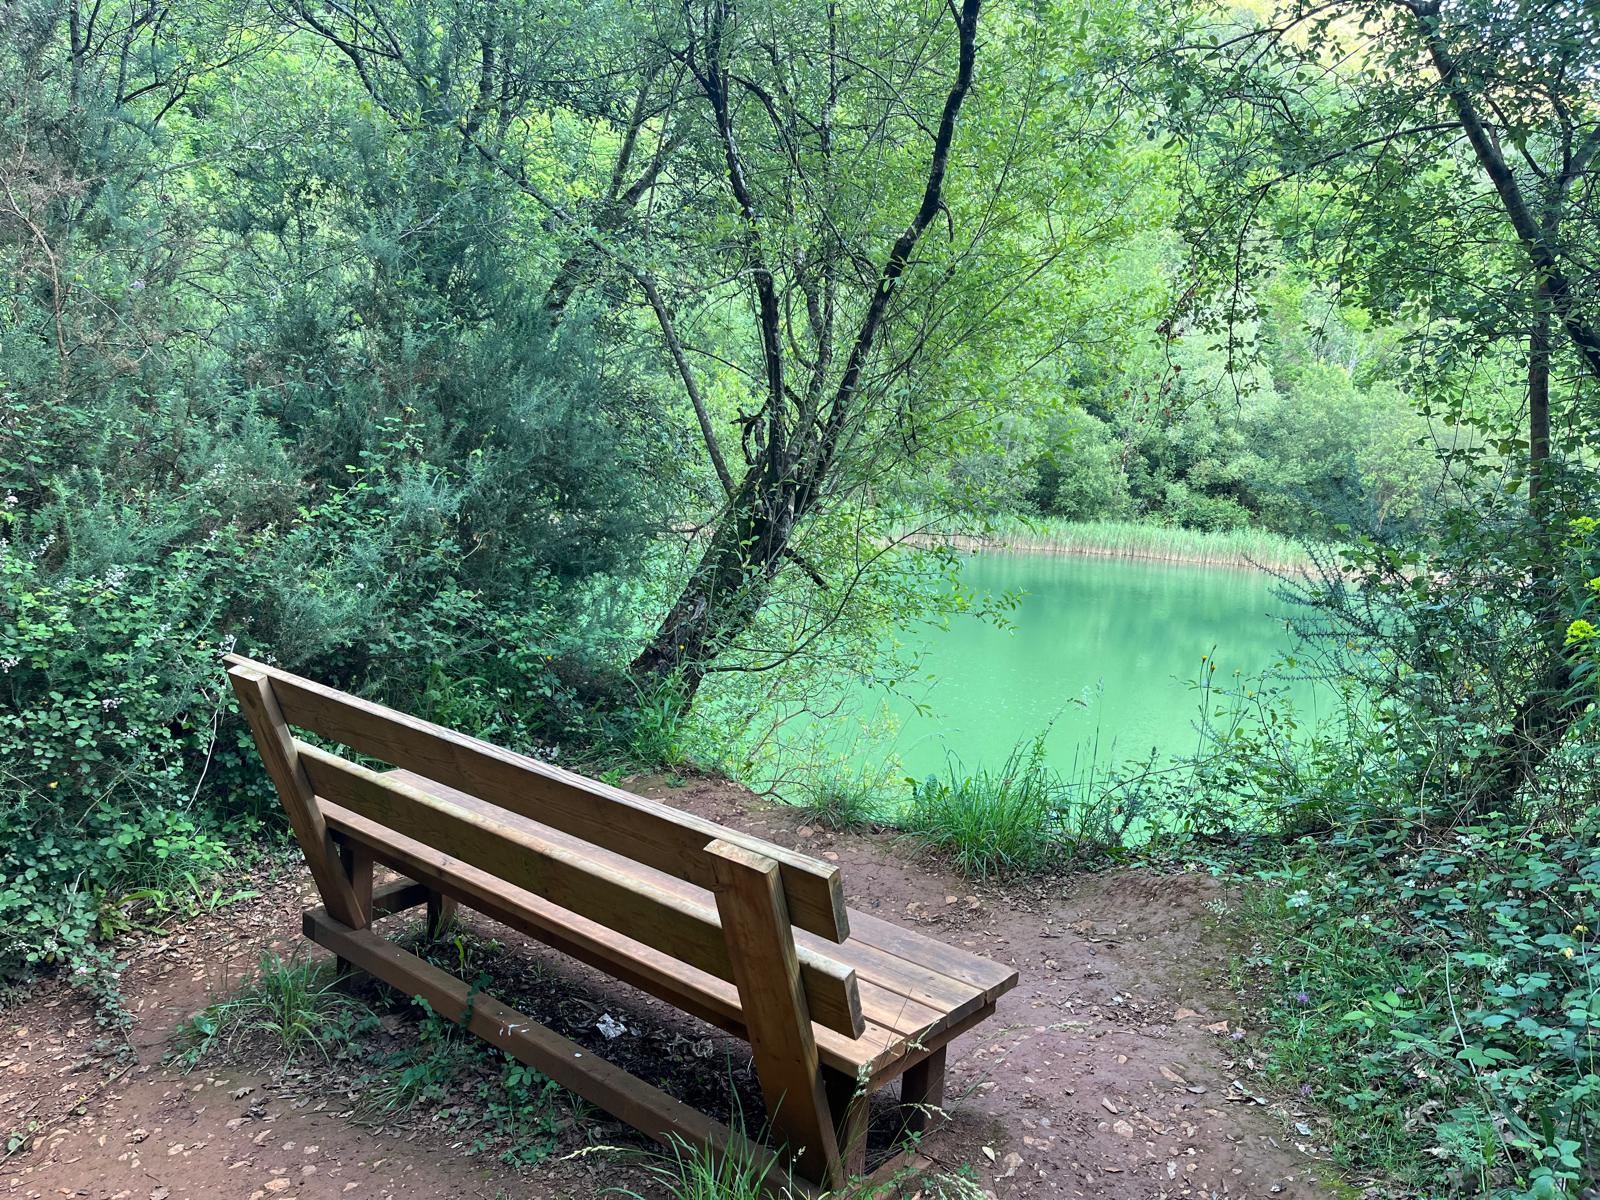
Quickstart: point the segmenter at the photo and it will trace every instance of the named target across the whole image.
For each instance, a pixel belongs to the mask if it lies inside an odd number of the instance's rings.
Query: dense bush
[[[137,19],[72,57],[65,6],[44,4],[22,13],[0,54],[9,87],[0,108],[0,248],[7,327],[0,339],[0,981],[41,964],[93,964],[92,945],[156,904],[197,903],[258,821],[277,819],[232,707],[220,658],[233,647],[518,745],[547,748],[608,734],[576,698],[604,693],[620,623],[605,595],[636,580],[674,471],[648,429],[658,404],[644,385],[601,353],[590,315],[577,306],[557,331],[545,317],[549,261],[499,236],[515,197],[428,132],[375,122],[359,88],[292,52],[256,53],[226,12]],[[185,72],[236,51],[241,67],[230,88]]]
[[[1551,478],[1543,495],[1551,531],[1542,532],[1514,499],[1446,512],[1430,554],[1371,541],[1301,589],[1308,661],[1344,685],[1351,702],[1330,729],[1296,737],[1268,693],[1214,719],[1215,753],[1199,774],[1207,807],[1286,839],[1272,866],[1255,877],[1250,912],[1261,938],[1259,973],[1270,1072],[1328,1110],[1335,1149],[1352,1166],[1391,1173],[1416,1196],[1490,1195],[1521,1200],[1568,1195],[1600,1176],[1600,961],[1592,934],[1600,923],[1600,831],[1593,805],[1600,783],[1592,614],[1600,584],[1600,544],[1586,475]]]
[[[1258,964],[1271,982],[1262,998],[1275,1023],[1267,1037],[1268,1067],[1285,1088],[1316,1099],[1330,1111],[1336,1140],[1351,1165],[1382,1166],[1423,1195],[1559,1196],[1596,1177],[1600,1164],[1600,961],[1593,933],[1600,920],[1600,853],[1591,830],[1563,837],[1518,832],[1488,820],[1440,841],[1403,824],[1337,837],[1266,873],[1254,910],[1272,949]]]

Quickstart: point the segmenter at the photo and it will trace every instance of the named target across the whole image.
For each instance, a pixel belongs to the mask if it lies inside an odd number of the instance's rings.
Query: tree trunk
[[[753,622],[786,553],[794,523],[787,487],[775,493],[761,487],[760,479],[753,471],[732,497],[707,546],[675,603],[660,623],[653,637],[629,667],[635,681],[646,687],[671,687],[683,709],[689,706],[711,666]]]
[[[1550,300],[1542,285],[1535,292],[1535,308],[1530,329],[1528,367],[1529,417],[1529,468],[1528,493],[1530,514],[1540,529],[1541,537],[1548,533],[1541,496],[1550,464],[1550,379],[1552,326]]]
[[[1542,663],[1530,681],[1529,691],[1513,715],[1510,728],[1496,739],[1495,753],[1485,761],[1486,773],[1476,787],[1476,811],[1510,810],[1519,791],[1533,782],[1542,763],[1559,745],[1568,729],[1587,705],[1570,694],[1572,659],[1564,643],[1565,623],[1553,563],[1557,536],[1549,506],[1552,469],[1551,455],[1550,386],[1554,298],[1542,282],[1534,291],[1528,342],[1528,505],[1536,551],[1531,573],[1532,607],[1544,641],[1538,652]]]

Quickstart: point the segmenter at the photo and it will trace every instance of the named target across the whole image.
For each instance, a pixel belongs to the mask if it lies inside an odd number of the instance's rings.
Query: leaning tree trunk
[[[1551,457],[1550,381],[1552,350],[1552,294],[1543,283],[1535,289],[1528,342],[1528,506],[1536,552],[1530,575],[1538,654],[1525,696],[1512,714],[1509,727],[1495,739],[1494,752],[1482,759],[1483,771],[1474,786],[1476,812],[1510,811],[1520,793],[1535,781],[1540,768],[1588,705],[1571,691],[1576,658],[1564,643],[1565,620],[1559,592],[1561,582],[1554,568],[1557,541]]]
[[[890,304],[924,233],[943,208],[943,192],[958,116],[973,82],[980,0],[963,0],[950,6],[958,36],[957,67],[937,125],[919,205],[889,249],[867,301],[836,386],[826,388],[822,369],[813,367],[812,385],[799,395],[789,385],[778,273],[769,264],[757,198],[735,128],[735,108],[730,99],[731,74],[723,58],[728,7],[717,3],[700,49],[684,58],[709,104],[726,163],[726,181],[740,215],[761,344],[766,393],[761,411],[746,423],[759,434],[744,445],[748,470],[736,486],[721,453],[707,406],[678,337],[670,309],[647,270],[630,268],[656,315],[690,401],[726,499],[707,546],[679,596],[629,670],[636,684],[646,688],[671,687],[685,709],[714,665],[751,628],[785,559],[803,564],[790,545],[802,520],[816,511],[836,469],[841,447],[868,416],[868,366],[890,313]],[[826,322],[828,345],[832,344],[833,303],[815,304],[816,292],[807,293],[813,325]]]
[[[793,498],[788,488],[763,488],[757,472],[752,473],[730,499],[689,579],[652,637],[630,666],[630,675],[644,688],[672,687],[679,705],[688,707],[713,664],[754,621],[787,552],[794,525]]]

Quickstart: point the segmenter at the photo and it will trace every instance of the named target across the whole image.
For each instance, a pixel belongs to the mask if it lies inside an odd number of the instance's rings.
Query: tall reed
[[[988,549],[1138,559],[1216,566],[1259,566],[1274,570],[1293,571],[1312,565],[1312,557],[1305,544],[1277,533],[1251,528],[1221,531],[1208,531],[1136,521],[1074,521],[1006,515],[986,519],[981,526],[962,530],[934,530],[910,539],[922,543],[942,542],[958,549],[980,551]]]

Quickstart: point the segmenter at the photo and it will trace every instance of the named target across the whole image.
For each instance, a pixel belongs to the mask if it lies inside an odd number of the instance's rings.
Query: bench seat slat
[[[715,907],[632,873],[618,875],[566,839],[551,838],[537,822],[498,820],[493,813],[455,803],[451,799],[369,770],[309,744],[296,741],[300,759],[318,797],[328,799],[386,827],[434,847],[434,853],[458,858],[564,908],[609,926],[633,931],[672,957],[726,980],[733,972]],[[865,1029],[853,970],[810,951],[799,952],[802,983],[814,1022],[856,1036]]]
[[[369,850],[376,859],[402,874],[443,890],[467,906],[741,1038],[746,1037],[736,986],[553,903],[330,801],[319,798],[319,807],[331,830]],[[861,1038],[851,1038],[820,1025],[813,1026],[820,1054],[827,1065],[853,1076],[865,1065],[872,1074],[899,1058],[909,1040],[905,1034],[867,1018]]]
[[[912,1037],[943,1020],[958,1019],[986,1002],[982,990],[878,948],[855,936],[838,945],[796,930],[797,947],[856,970],[864,1014],[867,1018]],[[590,855],[610,873],[632,876],[647,885],[673,893],[688,903],[715,906],[711,892],[514,815],[474,796],[402,770],[387,772],[385,776],[505,823],[525,824],[547,839],[562,840],[574,850]]]
[[[227,662],[268,676],[286,722],[364,754],[482,797],[517,814],[601,844],[621,854],[709,890],[716,880],[704,846],[720,838],[767,855],[778,861],[792,924],[832,942],[844,941],[849,931],[840,872],[830,864],[730,831],[717,824],[386,707],[238,655],[228,655]]]
[[[851,909],[851,920],[861,924],[858,930],[853,927],[852,939],[870,945],[913,965],[933,971],[980,990],[988,1001],[992,1001],[1015,986],[1019,976],[1016,969],[955,947],[915,930],[908,929],[857,909]]]

